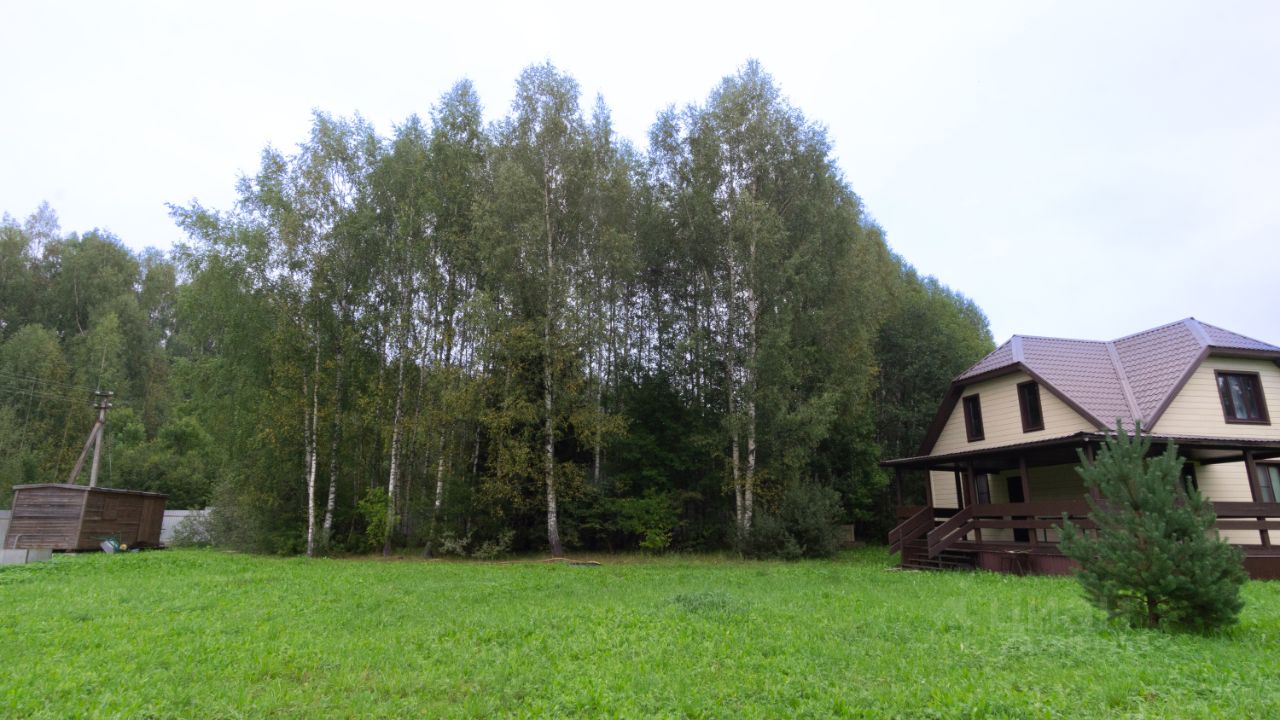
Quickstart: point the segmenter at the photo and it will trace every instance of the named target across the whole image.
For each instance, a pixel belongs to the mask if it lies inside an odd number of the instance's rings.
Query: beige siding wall
[[[1221,463],[1196,467],[1196,480],[1202,494],[1209,500],[1225,502],[1252,502],[1252,495],[1244,463]]]
[[[1031,477],[1029,491],[1031,501],[1077,500],[1088,494],[1083,481],[1075,470],[1076,464],[1061,465],[1029,468],[1028,472]],[[1056,542],[1060,539],[1058,531],[1050,529],[1038,531],[1040,540],[1048,542]],[[1002,478],[993,483],[993,497],[997,484],[1000,488],[1007,502],[1007,481]],[[1004,472],[1004,477],[1018,475],[1016,471]],[[1012,540],[1012,531],[1007,531],[1010,536]]]
[[[1151,430],[1159,434],[1222,437],[1280,439],[1280,385],[1280,369],[1272,361],[1216,357],[1210,356],[1199,367]],[[1267,409],[1273,421],[1270,425],[1232,424],[1226,423],[1216,382],[1215,370],[1257,372],[1260,376]]]
[[[1030,500],[1043,501],[1078,499],[1087,494],[1082,479],[1075,471],[1075,464],[1028,468],[1031,477],[1030,490]],[[934,471],[930,473],[935,507],[957,508],[954,476],[952,472]],[[1008,503],[1008,477],[1017,476],[1019,471],[1011,470],[989,476],[989,485],[993,503]]]
[[[1075,471],[1075,464],[1029,468],[1030,482],[1030,501],[1070,500],[1082,498],[1087,493],[1082,479]],[[954,475],[950,472],[933,471],[931,477],[935,507],[957,508]],[[1001,473],[989,474],[988,479],[992,503],[1005,503],[1009,501],[1008,478],[1019,475],[1018,470],[1010,470]],[[1013,531],[1005,529],[988,529],[983,531],[983,539],[992,541],[1013,540]],[[1042,533],[1041,538],[1050,541],[1057,541],[1057,532],[1049,529],[1047,537]]]
[[[1196,467],[1196,479],[1201,493],[1209,500],[1223,502],[1253,502],[1246,465],[1242,463],[1225,463]],[[1258,545],[1261,541],[1259,532],[1251,530],[1227,530],[1219,532],[1222,538],[1230,543]]]
[[[1090,431],[1099,429],[1077,413],[1042,386],[1040,394],[1045,430],[1023,433],[1016,386],[1032,378],[1023,373],[1018,372],[965,387],[964,396],[979,394],[984,428],[984,440],[968,442],[964,420],[963,401],[957,402],[930,454],[935,455],[1007,445],[1069,435],[1082,431]]]
[[[1075,500],[1084,497],[1087,493],[1083,480],[1076,471],[1076,464],[1030,468],[1028,472],[1031,476],[1030,491],[1032,501]]]
[[[930,471],[933,499],[933,506],[943,508],[959,508],[953,472]]]

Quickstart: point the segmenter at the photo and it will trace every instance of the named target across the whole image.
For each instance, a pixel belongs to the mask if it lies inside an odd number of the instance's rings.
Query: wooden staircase
[[[951,546],[956,539],[951,531],[953,527],[964,524],[969,518],[953,518],[939,527],[936,523],[932,508],[926,506],[911,515],[889,533],[890,551],[900,553],[900,567],[908,569],[935,570],[970,570],[975,567],[974,554]],[[937,530],[942,528],[948,529],[946,541],[940,543],[937,538]]]
[[[900,567],[906,569],[929,570],[972,570],[975,566],[974,556],[972,552],[958,549],[949,549],[941,551],[935,557],[929,557],[927,549],[927,542],[923,537],[907,542],[904,546],[901,554]]]

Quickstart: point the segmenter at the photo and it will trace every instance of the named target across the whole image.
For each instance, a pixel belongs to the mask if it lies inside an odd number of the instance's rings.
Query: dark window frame
[[[1039,385],[1034,379],[1017,384],[1018,399],[1023,431],[1024,433],[1045,430],[1043,409]],[[1036,422],[1032,422],[1031,413],[1031,402],[1033,398],[1037,417]]]
[[[1252,371],[1220,370],[1215,370],[1215,384],[1217,388],[1225,422],[1229,424],[1260,425],[1271,425],[1260,373]],[[1249,378],[1253,384],[1260,417],[1243,419],[1235,417],[1232,411],[1235,407],[1230,395],[1230,391],[1224,386],[1223,378],[1230,376]]]
[[[1272,472],[1280,473],[1280,463],[1268,462],[1260,462],[1256,464],[1258,476],[1255,480],[1257,487],[1259,500],[1262,502],[1278,502],[1280,499],[1276,495],[1276,481],[1271,478]]]
[[[976,442],[984,439],[984,430],[981,410],[980,395],[976,393],[962,398],[966,434],[968,442]]]

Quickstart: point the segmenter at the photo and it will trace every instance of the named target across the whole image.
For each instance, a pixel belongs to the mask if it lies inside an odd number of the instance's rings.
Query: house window
[[[1269,503],[1278,502],[1280,497],[1280,465],[1272,464],[1259,464],[1257,467],[1259,487],[1259,501]]]
[[[969,442],[980,441],[984,438],[981,409],[979,395],[976,394],[963,398],[964,415],[967,438]]]
[[[1250,372],[1236,372],[1216,371],[1216,377],[1226,423],[1240,423],[1269,424],[1269,418],[1262,390],[1259,373]]]
[[[1020,383],[1017,387],[1023,432],[1028,432],[1044,430],[1044,423],[1038,383],[1034,381]]]

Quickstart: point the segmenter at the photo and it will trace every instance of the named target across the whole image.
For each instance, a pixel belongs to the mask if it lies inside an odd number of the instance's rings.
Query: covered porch
[[[899,524],[889,534],[890,550],[900,553],[903,568],[977,568],[1011,573],[1066,574],[1074,565],[1057,547],[1063,514],[1078,526],[1091,531],[1085,485],[1075,471],[1082,457],[1088,463],[1106,436],[1100,433],[1077,433],[1069,436],[997,448],[886,461],[883,465],[894,469]],[[1259,474],[1259,462],[1280,458],[1280,442],[1154,436],[1152,452],[1162,452],[1165,445],[1175,441],[1188,464],[1186,474],[1214,504],[1221,535],[1244,550],[1246,569],[1253,578],[1280,578],[1280,503],[1261,486],[1266,476]]]

